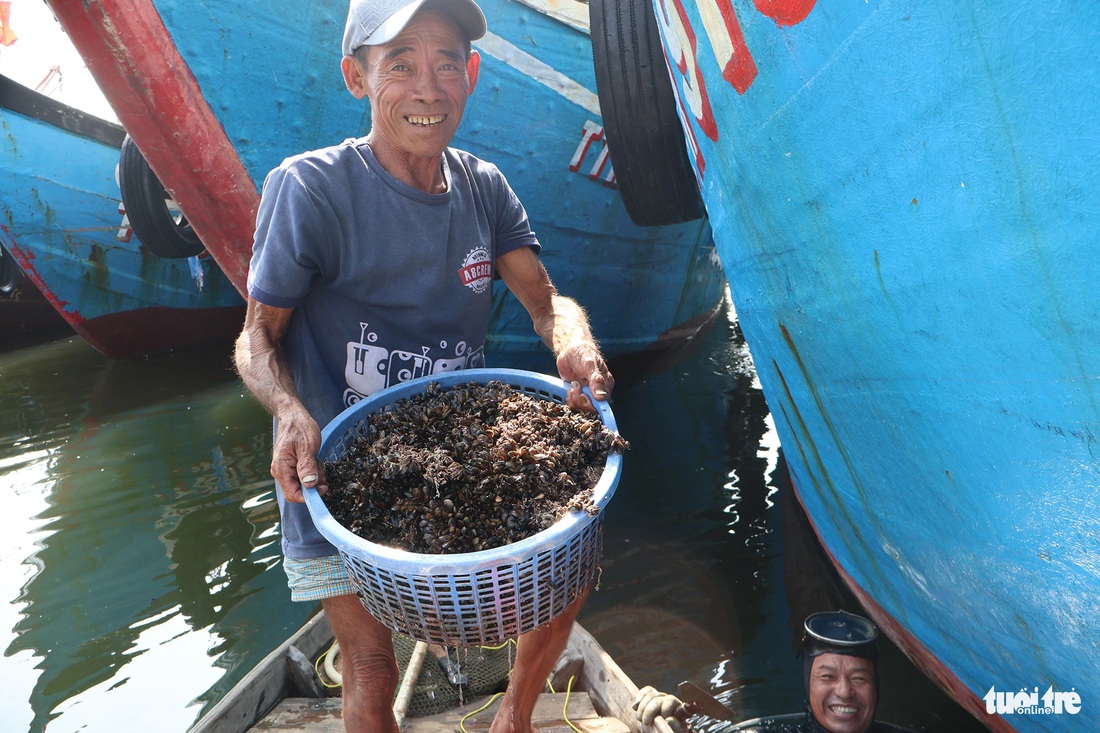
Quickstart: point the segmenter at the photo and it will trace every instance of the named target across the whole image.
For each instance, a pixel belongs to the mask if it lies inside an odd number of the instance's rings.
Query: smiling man
[[[821,726],[832,733],[864,733],[870,728],[876,709],[877,686],[874,679],[874,661],[841,654],[826,653],[814,657],[810,673],[808,698],[812,714]]]
[[[879,687],[877,640],[878,628],[865,617],[841,611],[813,613],[805,619],[802,652],[807,708],[805,713],[782,714],[745,721],[734,727],[743,733],[914,733],[910,729],[876,721]],[[658,717],[663,717],[675,733],[690,733],[693,729],[692,716],[716,716],[724,720],[735,720],[735,713],[713,698],[696,687],[687,704],[675,696],[647,686],[641,689],[633,705],[638,720],[647,727]]]
[[[802,649],[804,680],[807,704],[805,713],[785,714],[748,722],[737,728],[745,733],[914,733],[908,729],[875,720],[879,698],[877,628],[868,618],[843,611],[813,613],[805,619]]]
[[[864,617],[842,611],[814,613],[805,619],[803,651],[805,684],[808,703],[806,733],[876,733],[900,730],[893,726],[875,722],[879,694],[878,658],[876,642],[878,631],[874,624]]]
[[[540,244],[516,195],[496,166],[449,146],[477,82],[480,60],[470,43],[486,33],[484,14],[472,0],[352,0],[343,39],[341,69],[348,91],[370,105],[371,129],[366,136],[290,158],[269,174],[263,187],[248,281],[248,310],[235,353],[236,368],[247,387],[275,418],[271,471],[277,483],[284,562],[293,601],[322,602],[342,652],[344,726],[349,732],[398,733],[391,707],[398,681],[390,630],[370,616],[359,601],[335,547],[322,538],[303,502],[303,488],[325,491],[325,475],[317,460],[322,426],[363,397],[413,377],[483,365],[494,283],[498,276],[529,312],[535,330],[554,354],[559,375],[572,385],[565,401],[575,408],[592,408],[580,390],[587,385],[597,400],[606,399],[615,385],[579,304],[557,293],[539,259]],[[532,710],[548,674],[566,642],[583,596],[548,624],[520,637],[510,683],[490,733],[530,733]]]

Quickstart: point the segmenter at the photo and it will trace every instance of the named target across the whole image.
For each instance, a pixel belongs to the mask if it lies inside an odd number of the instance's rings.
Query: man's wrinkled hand
[[[585,342],[565,350],[557,357],[557,367],[561,378],[571,384],[566,396],[566,404],[575,409],[590,411],[595,409],[587,396],[582,391],[584,387],[588,387],[591,394],[598,401],[604,401],[609,397],[614,387],[614,379],[594,342]]]
[[[648,727],[652,725],[655,718],[659,716],[663,718],[672,730],[676,733],[686,733],[691,730],[688,721],[690,713],[682,701],[674,695],[661,692],[650,686],[646,686],[640,690],[638,696],[632,705],[638,720]]]
[[[321,436],[319,426],[310,416],[287,418],[278,422],[272,453],[271,473],[281,488],[287,501],[294,503],[304,503],[303,487],[316,488],[322,495],[327,488],[324,472],[316,457],[320,448]]]

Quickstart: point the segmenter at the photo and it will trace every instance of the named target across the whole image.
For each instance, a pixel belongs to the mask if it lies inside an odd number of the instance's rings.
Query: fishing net
[[[406,711],[408,717],[426,716],[440,713],[476,698],[483,697],[504,689],[514,661],[514,641],[507,641],[496,647],[445,647],[431,645],[425,656]],[[339,649],[334,645],[317,659],[315,668],[329,695],[340,695],[338,675],[330,674],[327,665],[339,669]],[[403,678],[416,643],[412,638],[395,633],[392,637],[395,656],[399,669],[399,680]]]
[[[502,688],[510,672],[514,655],[513,642],[506,642],[498,647],[432,647],[427,653],[409,703],[407,715],[413,717],[437,714],[469,700],[491,694]],[[416,642],[406,636],[395,634],[393,640],[395,654],[402,674],[410,658]],[[437,657],[441,652],[445,649],[445,656]]]

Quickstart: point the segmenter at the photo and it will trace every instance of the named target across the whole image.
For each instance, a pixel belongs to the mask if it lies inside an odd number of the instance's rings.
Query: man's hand
[[[632,707],[635,711],[636,718],[646,727],[651,726],[658,715],[664,719],[675,733],[685,733],[691,729],[688,723],[690,713],[683,702],[672,694],[661,692],[650,686],[642,687]]]
[[[303,409],[300,413],[278,421],[272,456],[271,473],[281,488],[287,501],[297,503],[304,503],[303,486],[317,489],[322,495],[327,489],[326,480],[323,469],[316,460],[321,441],[321,432],[317,423]]]
[[[287,501],[303,503],[302,486],[315,486],[323,493],[326,488],[324,475],[316,460],[321,441],[321,431],[298,395],[291,372],[282,351],[282,340],[292,316],[293,310],[264,305],[249,296],[244,327],[235,345],[234,358],[238,373],[249,390],[276,420],[276,433],[272,454],[271,473],[282,489]]]
[[[614,382],[590,329],[587,316],[583,309],[572,299],[558,294],[541,262],[529,247],[522,247],[499,257],[496,262],[497,270],[508,287],[524,306],[531,316],[535,330],[554,354],[559,375],[572,387],[567,391],[566,404],[575,409],[594,411],[594,407],[581,390],[587,385],[597,401],[607,400],[614,386]]]
[[[609,397],[614,387],[614,379],[607,367],[595,342],[590,340],[583,340],[562,350],[558,355],[556,365],[562,379],[570,383],[570,388],[567,393],[566,404],[575,409],[594,411],[594,407],[581,389],[587,385],[597,401],[604,401]]]

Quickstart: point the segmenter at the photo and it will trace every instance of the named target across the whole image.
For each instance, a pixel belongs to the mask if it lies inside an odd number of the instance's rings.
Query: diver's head
[[[820,726],[831,733],[863,733],[873,724],[878,700],[878,657],[876,643],[878,631],[872,622],[864,617],[842,611],[814,613],[806,619],[803,644],[804,680],[810,712]]]

